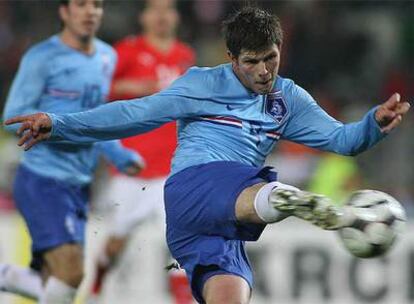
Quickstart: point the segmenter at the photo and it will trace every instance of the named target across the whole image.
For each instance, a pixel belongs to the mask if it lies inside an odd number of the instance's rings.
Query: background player
[[[144,169],[136,177],[130,177],[114,172],[113,176],[97,199],[108,205],[115,201],[119,204],[114,210],[114,218],[110,226],[108,238],[104,247],[98,254],[96,278],[92,288],[92,293],[96,296],[100,294],[104,276],[123,251],[134,227],[154,212],[161,215],[163,208],[163,189],[164,183],[170,171],[170,164],[176,145],[176,129],[175,122],[170,122],[157,129],[142,135],[128,138],[122,140],[123,145],[138,152],[143,158],[146,164]],[[137,18],[142,28],[142,34],[128,37],[115,44],[115,49],[118,55],[118,60],[112,84],[111,100],[129,99],[149,95],[165,88],[188,68],[194,64],[195,55],[192,49],[177,39],[176,34],[179,18],[174,0],[148,0]],[[171,271],[169,277],[172,294],[176,303],[187,303],[193,300],[187,285],[184,272]]]
[[[32,240],[32,270],[11,265],[0,264],[0,289],[37,299],[43,304],[72,303],[77,289],[83,278],[83,244],[87,211],[88,189],[99,154],[103,154],[122,171],[135,174],[140,167],[140,159],[137,154],[124,148],[116,140],[97,144],[45,143],[24,154],[17,172],[14,187],[14,198],[16,206],[26,221]],[[30,48],[24,56],[10,91],[4,111],[4,118],[44,110],[56,113],[67,113],[90,109],[103,103],[109,91],[110,82],[115,64],[116,55],[112,48],[94,37],[103,16],[103,0],[72,0],[60,2],[59,12],[64,27],[60,33]]]
[[[23,135],[19,142],[26,150],[43,140],[50,138],[56,140],[66,139],[79,142],[89,142],[126,136],[149,130],[174,119],[179,119],[179,143],[172,166],[172,174],[165,185],[165,203],[167,218],[167,241],[172,254],[185,269],[190,280],[194,295],[200,303],[249,303],[253,280],[253,275],[244,248],[244,242],[258,240],[267,223],[274,223],[290,215],[304,219],[322,228],[333,229],[346,225],[349,219],[347,209],[335,207],[324,197],[302,191],[275,181],[277,175],[267,167],[259,168],[280,137],[313,147],[346,155],[355,155],[371,147],[400,124],[410,105],[402,101],[399,94],[394,94],[385,102],[371,110],[357,123],[343,124],[326,114],[306,91],[288,79],[278,76],[282,38],[281,28],[276,17],[258,8],[244,8],[225,21],[225,35],[231,63],[212,68],[194,68],[161,93],[133,101],[113,103],[85,112],[62,115],[39,113],[9,119],[6,124],[22,123],[17,134]]]

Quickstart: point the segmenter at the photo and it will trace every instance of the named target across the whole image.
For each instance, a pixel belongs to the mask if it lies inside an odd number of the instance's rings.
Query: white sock
[[[51,276],[47,281],[42,294],[40,298],[39,304],[73,304],[76,295],[77,289],[70,286],[64,282],[60,280],[55,277]]]
[[[42,291],[42,281],[39,273],[29,268],[26,268],[14,265],[4,264],[0,264],[0,290],[6,291],[36,300],[39,298]]]
[[[255,198],[254,205],[255,210],[257,215],[261,219],[266,223],[272,223],[280,221],[289,216],[283,213],[272,207],[269,203],[269,196],[274,188],[278,188],[296,191],[301,191],[298,188],[278,182],[270,182],[262,187],[257,193]]]

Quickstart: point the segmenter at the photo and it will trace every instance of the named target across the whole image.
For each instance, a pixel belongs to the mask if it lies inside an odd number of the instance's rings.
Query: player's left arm
[[[105,158],[114,165],[115,165],[118,170],[128,175],[133,176],[139,173],[145,166],[145,162],[141,156],[136,152],[132,150],[122,146],[119,140],[112,140],[110,141],[105,141],[99,142],[95,144],[96,146]]]
[[[189,70],[186,74],[179,78],[167,89],[157,94],[137,99],[112,102],[84,112],[57,115],[48,113],[38,113],[31,115],[14,117],[6,121],[5,125],[22,123],[17,133],[21,136],[18,144],[28,149],[40,141],[48,139],[55,140],[67,140],[78,143],[86,143],[123,138],[147,132],[173,120],[209,115],[223,111],[223,105],[212,101],[208,97],[210,93],[209,84],[209,75],[208,70],[195,68]]]
[[[78,143],[91,143],[99,141],[118,139],[135,135],[149,131],[171,120],[181,112],[179,103],[171,104],[168,102],[163,102],[164,98],[160,98],[156,95],[153,96],[132,100],[121,101],[108,103],[84,112],[57,115],[52,113],[37,113],[29,115],[13,117],[5,121],[5,125],[11,125],[19,123],[20,126],[16,133],[20,137],[18,145],[23,146],[26,151],[34,145],[41,141],[49,139],[54,140],[67,140]],[[169,109],[168,113],[163,112],[163,107]]]
[[[293,106],[291,115],[283,136],[285,138],[311,147],[344,155],[355,155],[368,149],[374,145],[384,137],[401,122],[402,116],[409,110],[409,103],[401,101],[398,94],[394,94],[384,103],[370,110],[360,121],[346,124],[338,121],[327,114],[313,99],[306,91],[296,85],[294,99],[295,106]]]

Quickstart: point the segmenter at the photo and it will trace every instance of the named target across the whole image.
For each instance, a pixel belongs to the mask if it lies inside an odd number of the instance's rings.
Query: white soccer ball
[[[370,258],[379,256],[385,254],[391,248],[398,236],[402,232],[406,219],[406,215],[403,206],[393,197],[383,192],[375,190],[361,190],[353,193],[346,203],[351,209],[352,213],[356,215],[356,218],[350,227],[343,228],[338,230],[339,235],[342,242],[348,251],[355,256],[363,258]]]

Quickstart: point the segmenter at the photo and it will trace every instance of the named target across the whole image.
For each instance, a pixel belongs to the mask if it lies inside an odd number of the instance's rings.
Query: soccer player
[[[344,124],[327,115],[306,91],[292,81],[278,75],[282,43],[282,30],[276,17],[258,8],[244,8],[225,21],[224,28],[230,63],[211,68],[193,68],[160,93],[132,101],[116,102],[85,112],[69,114],[38,113],[8,120],[6,124],[21,123],[18,132],[22,136],[19,142],[26,150],[43,140],[67,140],[84,143],[117,138],[145,132],[172,120],[178,120],[178,146],[172,164],[172,172],[164,187],[167,230],[167,243],[172,254],[186,271],[195,297],[200,303],[249,303],[253,283],[253,276],[244,248],[245,241],[257,241],[267,224],[277,222],[288,216],[296,216],[324,229],[335,229],[346,226],[354,216],[347,208],[333,205],[326,197],[303,191],[276,181],[276,173],[268,167],[261,167],[265,159],[280,138],[286,139],[324,150],[346,155],[355,155],[371,147],[399,125],[411,105],[402,101],[399,94],[393,94],[388,100],[372,109],[358,122]]]
[[[0,264],[0,289],[36,299],[43,304],[72,303],[77,289],[83,277],[83,245],[87,211],[88,189],[98,156],[102,154],[115,164],[120,170],[135,174],[140,167],[140,158],[136,153],[122,147],[118,141],[109,141],[96,144],[75,144],[67,141],[58,143],[44,143],[23,154],[14,185],[14,198],[16,206],[24,218],[32,239],[32,257],[31,270],[11,265]],[[46,40],[37,44],[28,50],[22,60],[5,105],[4,118],[40,111],[45,111],[62,114],[86,110],[102,104],[108,94],[116,58],[115,50],[94,36],[101,22],[103,11],[103,0],[68,0],[59,2],[59,14],[63,24],[62,31]]]
[[[130,177],[115,172],[101,195],[107,202],[115,201],[120,204],[114,211],[114,217],[109,229],[108,238],[103,250],[99,252],[96,275],[92,290],[92,294],[96,296],[100,294],[105,275],[123,251],[133,228],[152,213],[162,211],[163,201],[163,187],[170,170],[170,164],[177,143],[175,122],[170,122],[157,129],[142,135],[128,138],[122,140],[123,145],[138,152],[143,158],[145,162],[145,168],[135,177]],[[141,35],[127,37],[114,45],[118,55],[118,59],[112,84],[111,100],[136,98],[152,94],[167,87],[174,80],[194,64],[194,51],[176,38],[176,31],[179,19],[174,0],[150,0],[145,2],[145,6],[138,16],[143,31]],[[186,280],[183,272],[173,271],[170,275],[170,283],[175,303],[186,303],[192,300],[191,294],[188,287],[178,283]]]

